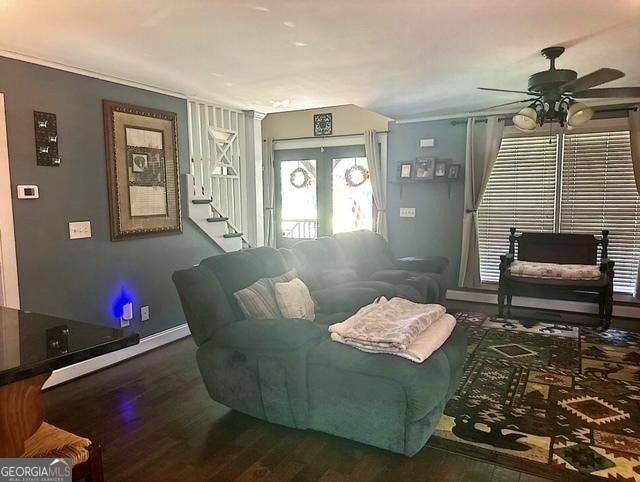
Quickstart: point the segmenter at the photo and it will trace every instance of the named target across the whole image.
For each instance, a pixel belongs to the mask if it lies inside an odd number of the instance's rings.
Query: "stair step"
[[[212,200],[211,198],[207,199],[192,199],[191,203],[192,202],[194,204],[209,204],[213,201]]]
[[[238,238],[243,236],[243,233],[227,233],[222,236],[225,238]]]
[[[207,217],[207,222],[221,222],[226,221],[230,218],[226,217],[209,217],[208,219]]]

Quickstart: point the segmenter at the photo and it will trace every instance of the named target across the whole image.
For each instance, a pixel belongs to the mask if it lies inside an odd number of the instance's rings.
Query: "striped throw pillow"
[[[275,299],[274,284],[280,282],[287,282],[297,278],[297,274],[295,270],[291,270],[277,277],[260,279],[248,287],[233,293],[243,313],[247,318],[258,319],[272,319],[281,318],[282,314]]]

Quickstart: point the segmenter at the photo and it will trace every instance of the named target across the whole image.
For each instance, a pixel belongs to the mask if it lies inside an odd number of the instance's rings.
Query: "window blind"
[[[543,232],[553,232],[554,228],[558,135],[529,137],[504,138],[495,164],[490,176],[486,190],[478,212],[478,229],[481,278],[482,282],[497,282],[499,278],[499,268],[500,256],[508,252],[509,227],[515,227],[520,231]]]
[[[640,197],[637,193],[632,164],[630,146],[630,136],[628,131],[577,134],[565,134],[562,165],[562,180],[559,231],[567,232],[597,234],[603,229],[610,229],[609,257],[616,261],[614,284],[615,291],[634,294],[640,249]]]

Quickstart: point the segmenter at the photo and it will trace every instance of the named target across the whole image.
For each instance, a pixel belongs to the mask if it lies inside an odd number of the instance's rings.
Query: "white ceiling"
[[[247,109],[269,112],[353,103],[397,119],[434,115],[462,113],[488,105],[518,99],[512,95],[476,91],[477,85],[526,90],[527,75],[547,68],[547,61],[535,53],[543,47],[558,44],[570,47],[557,64],[583,74],[604,66],[624,70],[628,76],[607,86],[640,85],[640,0],[358,0],[228,0],[224,2],[216,0],[0,0],[0,48]]]

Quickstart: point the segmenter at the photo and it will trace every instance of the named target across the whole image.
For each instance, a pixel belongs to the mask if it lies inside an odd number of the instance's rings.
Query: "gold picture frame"
[[[155,234],[182,232],[180,200],[177,130],[177,117],[176,113],[105,100],[103,104],[111,236],[113,241]]]

